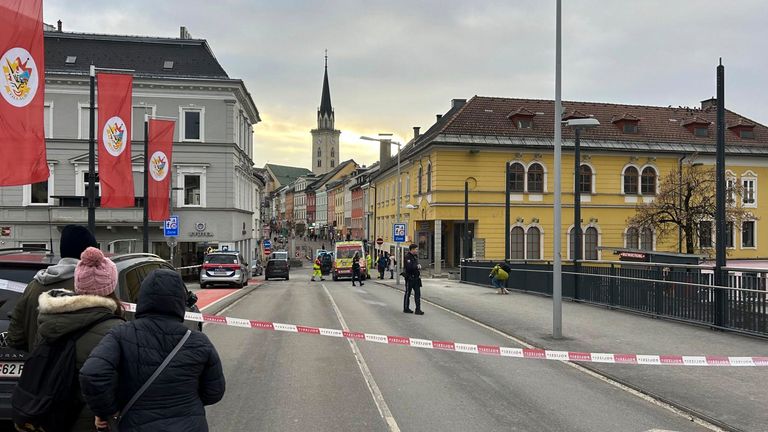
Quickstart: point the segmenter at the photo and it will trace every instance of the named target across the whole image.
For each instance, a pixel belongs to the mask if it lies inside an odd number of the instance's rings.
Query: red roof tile
[[[708,137],[695,137],[685,126],[694,118],[706,124],[713,124],[716,119],[716,109],[701,110],[697,108],[648,106],[587,102],[564,101],[563,105],[567,113],[597,118],[601,125],[584,133],[583,138],[599,140],[642,141],[640,142],[715,144],[715,133]],[[554,100],[521,99],[475,96],[460,109],[452,113],[439,131],[444,134],[550,138],[554,137]],[[754,132],[754,139],[744,139],[729,134],[726,144],[733,144],[768,147],[768,127],[755,123]],[[536,114],[533,129],[518,129],[508,117],[509,113],[524,109]],[[639,119],[642,126],[638,133],[626,134],[619,128],[614,127],[610,122],[618,116],[631,116]],[[740,121],[752,123],[750,120],[726,109],[726,124],[735,124]],[[563,127],[563,138],[573,138],[573,130]]]

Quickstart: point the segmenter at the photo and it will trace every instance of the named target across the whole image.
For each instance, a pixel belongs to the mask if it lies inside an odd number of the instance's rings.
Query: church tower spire
[[[335,129],[335,115],[331,101],[330,88],[328,76],[328,56],[326,49],[324,59],[325,61],[322,91],[320,107],[317,111],[317,128],[311,131],[313,139],[312,152],[312,169],[314,174],[321,175],[334,169],[338,164],[340,159],[339,150],[339,143],[340,131]]]

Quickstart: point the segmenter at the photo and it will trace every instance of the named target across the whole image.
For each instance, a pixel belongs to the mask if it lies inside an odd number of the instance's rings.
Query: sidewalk
[[[444,279],[423,279],[422,294],[424,299],[455,311],[514,336],[540,348],[559,350],[608,353],[755,356],[768,354],[768,341],[676,322],[652,318],[590,305],[564,301],[563,306],[563,340],[551,339],[552,321],[552,298],[514,292],[505,296],[497,295],[494,288],[477,286]],[[622,383],[692,412],[726,429],[749,431],[768,431],[768,372],[767,368],[624,365],[589,363],[587,366]],[[394,280],[385,280],[377,282],[394,287]],[[426,304],[424,308],[428,318],[430,309]]]

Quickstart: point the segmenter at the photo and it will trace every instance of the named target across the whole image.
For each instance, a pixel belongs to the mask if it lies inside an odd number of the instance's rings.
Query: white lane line
[[[691,414],[661,400],[612,379],[599,373],[573,362],[563,361],[562,364],[569,366],[598,380],[622,390],[647,402],[667,410],[698,425],[715,432],[727,432],[727,430],[707,421],[707,420]],[[422,297],[421,301],[443,311],[470,322],[527,348],[534,349],[540,348],[530,344],[522,340],[460,313],[437,304]],[[401,293],[404,291],[388,284],[378,283]]]
[[[354,339],[346,339],[349,343],[369,390],[382,418],[384,419],[390,432],[400,432],[400,429],[390,410],[363,357]],[[349,329],[342,315],[340,310],[326,286],[322,284],[323,289],[330,300],[332,306],[344,331],[348,331]]]

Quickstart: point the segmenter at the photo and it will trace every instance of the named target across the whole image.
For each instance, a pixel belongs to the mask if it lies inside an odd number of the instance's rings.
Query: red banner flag
[[[96,77],[98,85],[98,125],[97,132],[99,147],[98,155],[99,177],[101,192],[101,208],[120,208],[133,207],[135,203],[131,156],[131,147],[132,81],[132,75],[118,74],[98,73]]]
[[[0,0],[0,76],[0,161],[0,186],[9,186],[36,183],[45,181],[50,177],[46,156],[44,125],[44,61],[42,9],[42,0]]]
[[[170,217],[170,174],[175,121],[165,120],[149,119],[149,127],[148,140],[149,168],[148,184],[149,192],[148,202],[149,206],[149,221],[164,221]]]

